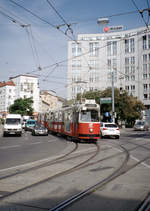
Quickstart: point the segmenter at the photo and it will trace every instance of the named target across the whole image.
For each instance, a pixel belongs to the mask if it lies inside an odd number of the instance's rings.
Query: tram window
[[[94,110],[91,110],[91,121],[94,122],[99,122],[99,118],[98,111]]]
[[[85,110],[87,111],[82,110],[81,113],[81,119],[80,117],[81,121],[86,122],[99,122],[99,120],[98,111],[94,110]]]
[[[92,121],[91,120],[91,118],[90,111],[81,111],[81,121],[88,122]]]

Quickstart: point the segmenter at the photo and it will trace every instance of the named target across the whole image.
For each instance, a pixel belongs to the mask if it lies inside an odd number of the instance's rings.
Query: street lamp
[[[115,108],[114,103],[115,105],[114,100],[115,102],[114,97],[114,72],[113,70],[111,74],[112,78],[112,121],[115,122]],[[109,19],[107,18],[99,18],[97,21],[98,24],[101,25],[108,24],[109,23]]]
[[[112,121],[115,122],[115,112],[114,99],[114,71],[112,71]]]

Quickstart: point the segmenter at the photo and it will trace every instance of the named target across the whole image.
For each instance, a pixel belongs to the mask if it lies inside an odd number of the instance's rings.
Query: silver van
[[[140,120],[136,122],[133,128],[133,129],[137,131],[137,130],[142,131],[148,131],[149,130],[149,126],[148,122],[144,121],[141,120],[140,122]]]

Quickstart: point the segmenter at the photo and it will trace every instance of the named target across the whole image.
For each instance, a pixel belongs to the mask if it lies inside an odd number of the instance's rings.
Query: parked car
[[[24,127],[25,131],[32,131],[32,130],[36,124],[38,122],[36,120],[32,119],[28,119],[25,124],[25,129]]]
[[[101,122],[100,125],[101,138],[106,137],[116,137],[114,138],[119,139],[120,137],[120,130],[117,124],[113,123],[105,122]]]
[[[148,122],[144,121],[140,121],[140,120],[136,122],[133,128],[135,131],[148,131],[149,130],[149,126]]]
[[[48,129],[42,125],[38,124],[37,124],[33,127],[32,131],[32,135],[35,135],[33,136],[38,135],[43,135],[48,136]]]

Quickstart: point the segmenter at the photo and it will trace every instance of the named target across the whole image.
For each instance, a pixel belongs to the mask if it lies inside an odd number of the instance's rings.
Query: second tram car
[[[43,124],[43,120],[44,120],[44,124],[48,129],[50,132],[63,135],[68,136],[75,139],[82,140],[93,140],[95,141],[100,138],[100,109],[98,104],[96,104],[95,100],[84,100],[84,102],[74,105],[70,107],[65,107],[58,110],[54,110],[46,114],[42,114],[37,120]]]

